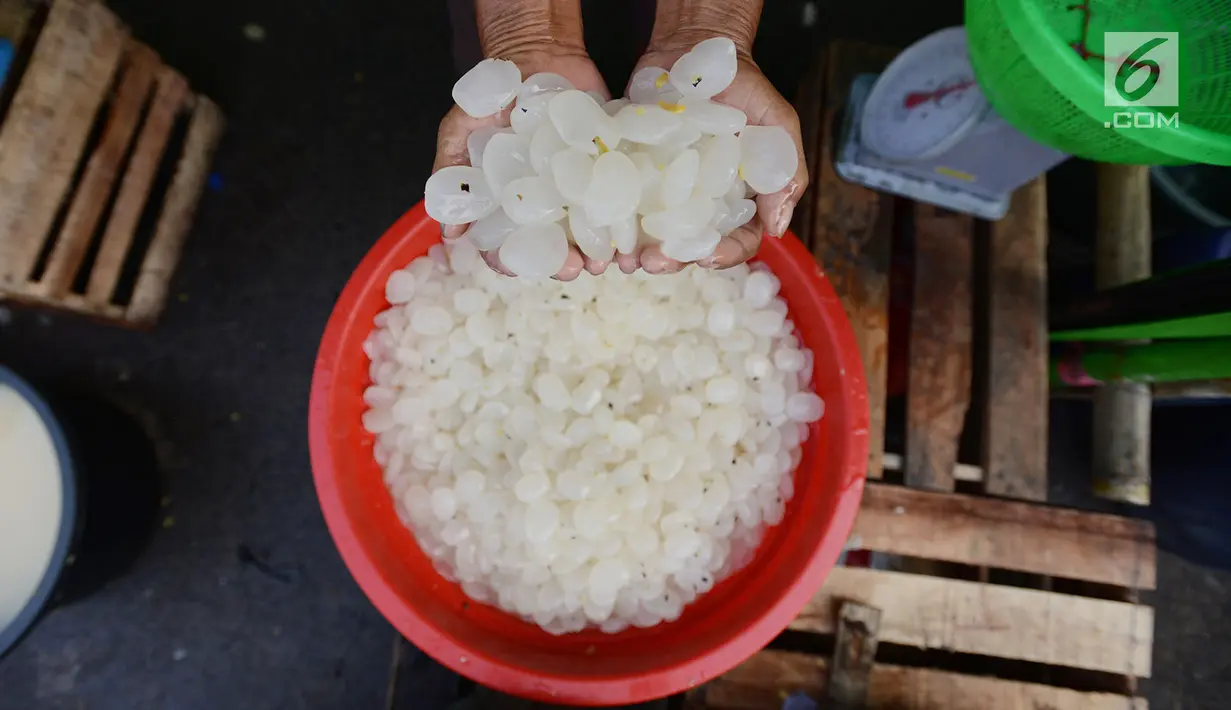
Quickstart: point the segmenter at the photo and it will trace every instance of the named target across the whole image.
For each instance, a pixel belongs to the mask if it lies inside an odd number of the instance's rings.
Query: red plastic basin
[[[371,450],[375,439],[361,428],[362,392],[368,384],[368,362],[361,345],[372,329],[373,316],[387,307],[383,287],[389,275],[440,242],[440,230],[419,204],[393,225],[364,258],[343,291],[325,329],[315,366],[309,413],[309,442],[315,484],[328,527],[351,574],[390,623],[415,645],[452,670],[500,691],[544,701],[582,705],[631,704],[683,691],[729,670],[764,646],[789,624],[822,584],[848,539],[862,494],[868,449],[868,411],[863,371],[852,329],[834,290],[795,235],[765,239],[759,256],[777,275],[792,318],[815,356],[814,389],[826,401],[826,415],[814,425],[795,476],[795,493],[782,524],[770,530],[751,564],[688,606],[676,622],[609,635],[594,630],[557,638],[498,609],[469,601],[457,585],[442,579],[397,517]]]

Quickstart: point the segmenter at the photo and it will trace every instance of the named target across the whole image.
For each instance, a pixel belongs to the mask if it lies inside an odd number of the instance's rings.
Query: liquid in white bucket
[[[30,402],[13,388],[0,383],[0,631],[11,624],[37,591],[53,556],[60,531],[64,496],[59,462],[50,432]]]

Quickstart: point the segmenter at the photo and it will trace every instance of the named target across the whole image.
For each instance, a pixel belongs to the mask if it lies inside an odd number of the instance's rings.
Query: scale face
[[[988,104],[977,87],[968,57],[966,36],[963,27],[954,27],[934,33],[912,46],[897,57],[878,78],[863,108],[860,132],[864,145],[882,157],[894,161],[916,161],[940,155],[959,142],[978,124],[988,109]]]
[[[883,191],[991,220],[1000,219],[1007,211],[1012,191],[1066,159],[1067,155],[1035,142],[1017,131],[994,111],[977,85],[968,56],[965,28],[955,26],[925,37],[895,58],[881,75],[859,75],[851,86],[835,168],[842,178]]]

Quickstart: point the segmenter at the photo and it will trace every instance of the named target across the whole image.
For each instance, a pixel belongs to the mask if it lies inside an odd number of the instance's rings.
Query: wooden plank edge
[[[874,569],[834,567],[820,592],[809,602],[788,628],[816,633],[834,633],[837,626],[835,613],[840,602],[850,600],[881,609],[880,642],[966,653],[1149,678],[1151,673],[1154,612],[1150,606],[1029,589]]]
[[[114,304],[101,304],[90,302],[77,293],[69,293],[56,297],[47,296],[35,291],[29,281],[26,284],[11,285],[7,286],[0,284],[0,301],[7,299],[15,302],[37,307],[83,315],[103,322],[124,324],[126,321],[125,308]]]
[[[871,668],[867,709],[872,710],[998,710],[1012,708],[1058,710],[1149,710],[1147,699],[1106,693],[1089,692],[985,676],[976,676],[935,669],[876,664]],[[795,692],[803,692],[816,699],[825,697],[828,676],[826,659],[797,652],[762,650],[733,670],[705,685],[704,707],[716,710],[780,710],[784,697]]]
[[[915,221],[914,293],[909,338],[909,365],[907,399],[906,464],[905,481],[908,486],[952,492],[955,482],[953,471],[957,458],[958,446],[971,400],[973,363],[972,344],[973,219],[966,216],[917,202],[914,207]]]
[[[158,55],[144,45],[130,40],[118,86],[98,144],[89,159],[60,232],[57,236],[45,270],[34,288],[40,296],[54,298],[66,293],[71,286],[96,230],[97,224],[113,192],[113,187],[119,175],[120,164],[137,131],[142,108],[148,99],[155,72],[160,63]]]
[[[1049,372],[1047,331],[1046,258],[1048,230],[1045,178],[1041,176],[1014,193],[1007,217],[991,224],[989,240],[990,291],[988,295],[987,342],[980,345],[988,349],[987,386],[988,404],[982,424],[986,492],[992,495],[1042,501],[1047,499],[1047,457]]]
[[[164,309],[170,279],[178,262],[199,201],[205,187],[213,158],[225,125],[225,119],[216,104],[204,96],[196,96],[196,103],[182,154],[166,196],[150,247],[142,263],[126,314],[128,320],[140,326],[151,326]]]
[[[110,302],[143,211],[150,196],[151,189],[174,125],[188,91],[187,81],[174,68],[163,66],[158,70],[155,93],[126,170],[88,280],[86,296],[89,300],[102,303]]]
[[[855,332],[865,370],[869,408],[867,477],[874,479],[882,478],[888,358],[888,315],[893,199],[888,195],[846,181],[837,175],[834,162],[839,146],[841,126],[839,119],[843,115],[851,81],[860,73],[881,70],[898,53],[894,48],[847,41],[832,41],[827,52],[818,140],[819,165],[814,179],[816,201],[813,210],[813,254],[840,297]]]
[[[102,3],[83,0],[59,0],[53,3],[0,130],[0,282],[11,284],[27,281],[52,227],[53,220],[67,194],[100,107],[115,75],[128,34],[127,28]]]
[[[983,567],[992,567],[1110,585],[1134,591],[1156,588],[1156,551],[1154,526],[1147,521],[1107,514],[980,496],[922,491],[886,484],[868,483],[853,532],[861,548],[890,554]]]

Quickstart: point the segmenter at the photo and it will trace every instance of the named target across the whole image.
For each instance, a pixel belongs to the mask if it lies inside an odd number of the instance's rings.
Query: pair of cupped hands
[[[800,158],[796,174],[781,191],[756,197],[757,213],[752,220],[723,238],[711,256],[696,263],[699,267],[721,269],[745,262],[757,254],[764,233],[778,238],[786,231],[796,204],[808,185],[806,162],[803,155],[799,121],[794,108],[769,82],[745,50],[738,51],[738,71],[731,85],[711,100],[743,110],[752,125],[779,126],[785,129],[793,140]],[[550,45],[530,47],[498,56],[513,61],[526,77],[541,72],[556,73],[569,80],[576,89],[596,92],[610,99],[605,82],[584,48]],[[598,275],[614,264],[625,273],[632,273],[639,268],[654,274],[676,273],[687,264],[666,257],[655,244],[641,246],[629,254],[617,253],[611,261],[589,259],[571,244],[568,259],[555,278],[564,281],[576,279],[583,271]],[[433,172],[449,166],[469,164],[467,140],[472,131],[489,126],[506,127],[510,125],[511,106],[495,116],[473,118],[454,105],[440,124]],[[644,67],[658,67],[669,70],[676,60],[692,47],[686,46],[650,47],[637,64],[635,71]],[[482,253],[485,262],[496,272],[513,276],[500,262],[496,251]],[[468,225],[444,225],[441,232],[446,240],[461,238]]]

